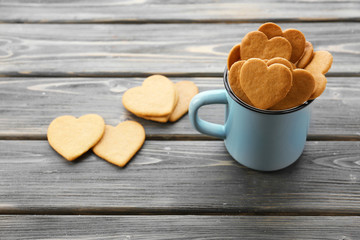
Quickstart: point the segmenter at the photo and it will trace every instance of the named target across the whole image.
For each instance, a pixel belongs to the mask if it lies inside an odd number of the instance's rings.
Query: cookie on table
[[[142,125],[137,122],[133,121],[126,121],[121,123],[120,123],[115,127],[108,125],[106,125],[104,134],[102,138],[92,149],[94,153],[98,156],[111,163],[120,167],[124,167],[141,148],[145,141],[145,131]]]
[[[86,152],[91,148],[102,138],[105,128],[105,123],[102,117],[96,114],[90,114],[79,117],[81,118],[76,118],[73,116],[67,115],[58,117],[51,122],[48,128],[47,134],[47,138],[49,143],[52,148],[66,159],[70,161],[74,160]]]
[[[169,122],[174,122],[181,118],[182,116],[188,112],[189,106],[190,103],[193,97],[199,92],[198,88],[195,83],[194,83],[190,81],[180,81],[175,84],[175,86],[179,95],[179,98],[175,107],[169,118]]]
[[[144,116],[161,117],[168,116],[172,112],[174,107],[176,104],[176,91],[174,83],[164,76],[160,75],[152,75],[144,80],[142,86],[135,87],[128,90],[123,94],[122,100],[124,107],[129,111],[139,116]]]
[[[178,91],[175,86],[175,99],[173,107],[171,113],[165,116],[160,116],[143,115],[137,115],[137,116],[147,120],[149,120],[157,122],[164,123],[168,122],[170,117],[174,110],[179,100],[179,95]],[[160,92],[159,94],[161,94]]]

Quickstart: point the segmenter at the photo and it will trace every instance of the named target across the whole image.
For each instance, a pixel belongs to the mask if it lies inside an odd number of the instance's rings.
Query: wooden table
[[[360,3],[356,1],[275,1],[255,0],[243,3],[228,1],[172,1],[168,3],[147,0],[105,1],[22,1],[2,0],[0,6],[0,239],[344,239],[360,239]],[[187,115],[176,123],[162,124],[140,119],[125,110],[121,102],[124,91],[141,83],[145,77],[155,73],[164,74],[174,81],[187,80],[194,81],[201,91],[223,88],[222,75],[228,51],[248,32],[256,29],[265,21],[276,21],[283,29],[294,28],[301,30],[317,50],[329,50],[334,56],[333,69],[327,74],[328,84],[325,93],[313,103],[313,112],[307,143],[303,154],[295,164],[284,170],[270,173],[259,172],[248,169],[235,162],[227,153],[222,141],[202,135],[193,129]],[[143,148],[124,169],[108,163],[89,152],[75,162],[67,162],[51,148],[46,140],[47,126],[55,117],[66,114],[80,116],[89,113],[98,113],[111,126],[128,119],[140,122],[146,128],[147,138]],[[225,107],[217,105],[200,109],[201,118],[217,123],[223,123]]]

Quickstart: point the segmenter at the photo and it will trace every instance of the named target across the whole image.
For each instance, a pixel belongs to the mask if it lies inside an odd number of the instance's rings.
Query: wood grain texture
[[[174,75],[221,76],[225,66],[227,55],[233,45],[238,44],[246,33],[257,29],[261,24],[256,22],[249,24],[0,24],[0,75],[20,76],[137,76],[152,73],[164,73]],[[313,45],[315,50],[328,50],[334,55],[333,65],[328,75],[360,75],[360,69],[359,55],[360,49],[360,24],[353,22],[335,22],[333,23],[292,23],[280,24],[283,29],[294,28],[301,30]]]
[[[218,1],[213,0],[189,1],[129,0],[124,1],[114,0],[98,1],[94,0],[88,1],[79,0],[73,1],[38,1],[34,0],[28,1],[16,0],[18,1],[2,0],[0,3],[0,9],[2,9],[0,16],[0,21],[5,22],[37,22],[41,23],[54,22],[87,22],[91,23],[108,22],[132,22],[165,21],[169,22],[220,21],[255,21],[264,20],[309,21],[318,20],[323,21],[338,20],[359,19],[359,14],[360,4],[356,1],[306,1],[302,0],[294,1],[272,1],[260,0],[243,2],[234,0]]]
[[[227,152],[222,141],[146,141],[143,147],[125,168],[119,168],[97,157],[91,151],[75,162],[68,162],[53,151],[46,141],[0,141],[0,214],[118,214],[280,214],[333,215],[337,214],[360,215],[360,142],[308,142],[303,154],[296,163],[284,170],[270,173],[257,172],[243,167],[232,159]]]
[[[77,117],[90,113],[97,113],[105,119],[106,123],[114,126],[125,120],[134,120],[140,122],[145,128],[147,137],[152,139],[160,137],[166,139],[171,138],[201,135],[192,126],[187,115],[174,123],[158,123],[139,118],[127,111],[122,104],[122,95],[127,89],[141,85],[144,78],[23,78],[0,78],[0,135],[2,139],[9,138],[26,138],[46,139],[47,127],[54,118],[63,115],[73,115]],[[352,135],[360,137],[360,78],[330,78],[326,91],[313,104],[312,116],[309,134],[344,135]],[[224,89],[223,80],[219,78],[171,78],[174,82],[185,80],[193,81],[199,88],[200,92],[213,89]],[[200,108],[200,117],[208,121],[223,124],[225,116],[224,105],[213,105]]]
[[[118,239],[123,240],[138,239],[228,239],[265,239],[269,240],[288,239],[306,239],[327,240],[331,239],[342,240],[355,240],[360,234],[360,217],[313,217],[291,216],[30,216],[22,215],[18,216],[6,215],[0,217],[0,228],[2,237],[7,240],[28,239],[80,239],[84,240],[103,239]]]

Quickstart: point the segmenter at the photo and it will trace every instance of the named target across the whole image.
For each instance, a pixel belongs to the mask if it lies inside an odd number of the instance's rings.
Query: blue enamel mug
[[[224,139],[225,146],[230,155],[239,163],[251,169],[262,171],[273,171],[282,169],[292,164],[299,158],[303,151],[305,144],[310,120],[312,100],[297,107],[285,110],[275,111],[258,109],[243,102],[233,93],[228,83],[227,76],[227,68],[224,73],[224,81],[225,89],[213,90],[202,92],[196,95],[192,100],[189,107],[189,117],[191,122],[195,129],[204,134]],[[198,111],[200,107],[209,104],[226,104],[225,120],[225,124],[223,125],[208,122],[198,117]]]

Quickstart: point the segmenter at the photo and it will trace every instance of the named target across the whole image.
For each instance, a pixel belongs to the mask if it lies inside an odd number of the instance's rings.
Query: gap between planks
[[[209,136],[198,134],[152,134],[146,136],[146,140],[181,141],[222,141],[222,139],[217,138]],[[338,134],[334,135],[322,134],[309,134],[307,137],[307,141],[360,141],[360,135],[353,134],[353,135]],[[0,134],[0,140],[47,140],[47,136],[44,134]]]
[[[225,210],[221,209],[216,210],[212,209],[169,209],[147,208],[127,208],[91,207],[73,208],[70,207],[66,208],[59,208],[53,209],[41,208],[19,209],[0,209],[0,216],[3,215],[113,215],[124,216],[128,215],[147,216],[154,215],[152,216],[161,215],[188,215],[211,216],[335,216],[360,216],[360,212],[342,211],[333,211],[329,209],[328,211],[311,211],[298,209],[298,211],[252,211],[252,208],[247,211],[241,211],[237,209],[229,209]]]
[[[53,72],[45,73],[47,72],[37,73],[27,72],[25,73],[14,72],[10,72],[3,74],[0,73],[0,78],[5,77],[9,78],[10,77],[19,78],[17,77],[46,78],[52,77],[51,78],[77,77],[102,78],[112,78],[117,77],[121,78],[146,77],[157,74],[164,75],[168,77],[211,77],[217,78],[220,77],[222,78],[224,74],[223,72],[210,72],[206,73],[200,72],[181,73],[171,72],[132,72],[110,73],[89,74],[71,73],[65,74],[62,72]],[[360,72],[351,73],[347,72],[331,72],[326,74],[326,77],[360,77]]]
[[[292,18],[270,18],[248,19],[229,19],[225,18],[221,19],[157,19],[140,19],[136,20],[132,19],[114,20],[96,20],[92,21],[88,20],[57,20],[41,21],[29,20],[25,21],[15,20],[6,20],[0,21],[0,24],[11,24],[9,23],[18,24],[197,24],[201,23],[216,24],[221,24],[246,23],[262,23],[266,22],[289,23],[316,23],[323,22],[327,23],[336,22],[360,22],[360,17],[353,17],[351,18]]]

